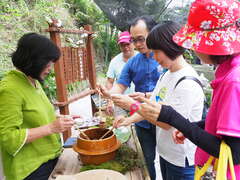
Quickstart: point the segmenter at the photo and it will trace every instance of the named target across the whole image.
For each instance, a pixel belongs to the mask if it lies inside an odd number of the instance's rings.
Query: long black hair
[[[40,75],[41,73],[50,61],[55,62],[59,59],[60,55],[60,51],[59,49],[51,40],[44,36],[36,33],[27,33],[20,38],[18,42],[16,51],[12,54],[12,61],[14,66],[28,76],[41,81]]]

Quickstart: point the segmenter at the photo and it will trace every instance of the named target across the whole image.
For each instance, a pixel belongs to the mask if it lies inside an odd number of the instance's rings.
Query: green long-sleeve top
[[[26,143],[28,133],[28,129],[34,128],[48,124],[56,119],[54,109],[41,87],[40,83],[37,81],[37,88],[33,87],[28,80],[25,74],[17,70],[13,70],[8,73],[0,83],[0,145],[2,152],[2,156],[4,171],[7,180],[22,180],[44,163],[59,156],[61,152],[61,140],[59,134],[53,134],[36,140],[30,143]]]

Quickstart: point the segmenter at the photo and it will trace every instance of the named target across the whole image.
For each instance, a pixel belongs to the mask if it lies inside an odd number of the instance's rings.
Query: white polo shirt
[[[123,54],[124,53],[119,53],[121,54],[116,55],[111,61],[109,65],[107,73],[107,77],[115,80],[116,81],[118,80],[121,74],[121,72],[123,68],[126,63],[126,61],[124,61]],[[125,94],[130,94],[135,92],[135,87],[133,83],[131,83],[131,86],[126,89],[124,93]],[[134,51],[134,56],[139,52],[135,51]]]
[[[162,78],[160,77],[150,99],[154,101],[156,96],[160,96],[163,102],[164,102],[171,106],[179,113],[190,121],[195,122],[201,120],[203,107],[204,97],[203,91],[200,85],[194,81],[187,79],[182,81],[174,88],[179,79],[185,76],[193,76],[199,79],[199,77],[195,70],[189,65],[185,65],[187,66],[175,72],[168,71],[164,74]],[[167,161],[177,166],[185,167],[185,159],[186,157],[190,165],[194,165],[194,157],[196,146],[187,139],[184,142],[184,144],[175,144],[172,137],[173,127],[171,129],[167,130],[157,127],[156,131],[157,149],[160,156]]]

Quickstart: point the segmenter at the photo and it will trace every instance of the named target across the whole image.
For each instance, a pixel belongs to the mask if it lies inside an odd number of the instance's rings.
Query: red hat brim
[[[223,29],[213,30],[201,30],[197,29],[187,24],[179,30],[173,37],[174,42],[180,46],[185,47],[183,48],[191,49],[198,52],[210,55],[228,55],[235,54],[240,52],[240,32],[238,28],[235,24],[229,27]]]

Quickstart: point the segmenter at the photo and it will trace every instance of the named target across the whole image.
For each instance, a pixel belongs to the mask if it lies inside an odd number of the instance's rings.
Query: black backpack
[[[193,76],[184,76],[178,80],[174,87],[174,90],[180,82],[184,80],[192,80],[199,84],[203,90],[203,86],[200,80]],[[205,120],[206,118],[206,117],[208,110],[209,106],[207,102],[206,97],[204,99],[204,103],[202,115],[202,120]]]

